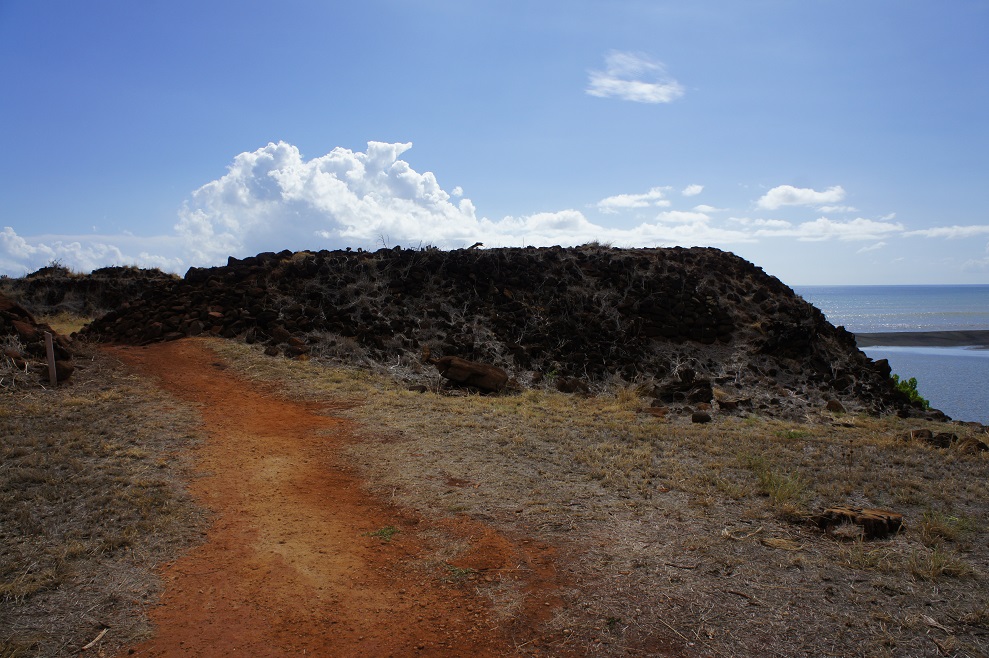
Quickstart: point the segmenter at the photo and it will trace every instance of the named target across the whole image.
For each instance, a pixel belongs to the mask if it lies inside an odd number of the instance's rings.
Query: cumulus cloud
[[[653,187],[647,193],[639,194],[621,194],[608,197],[598,202],[597,207],[602,213],[613,214],[625,210],[654,206],[663,207],[671,206],[671,202],[664,198],[664,193],[670,188],[658,187]]]
[[[773,188],[757,201],[757,206],[764,209],[774,210],[784,206],[831,204],[841,201],[845,197],[845,192],[841,186],[833,186],[822,192],[807,188],[798,188],[788,185],[782,185]]]
[[[606,98],[611,97],[629,101],[655,104],[673,102],[684,95],[684,87],[668,74],[663,64],[643,55],[628,52],[612,51],[605,58],[605,70],[590,70],[586,93],[593,96]]]
[[[418,172],[402,158],[412,144],[369,142],[365,152],[338,148],[325,155],[307,160],[292,144],[278,142],[235,156],[225,174],[194,191],[180,210],[173,236],[22,236],[9,226],[0,231],[0,271],[21,275],[55,260],[81,271],[109,265],[138,265],[180,272],[191,265],[221,265],[228,256],[244,256],[266,251],[429,244],[444,248],[458,248],[480,241],[489,247],[557,244],[571,246],[597,240],[623,246],[709,245],[730,248],[740,244],[775,241],[862,242],[861,254],[885,248],[897,237],[968,238],[989,235],[989,225],[950,226],[908,230],[891,215],[878,218],[833,219],[826,217],[801,222],[781,217],[723,217],[714,206],[698,205],[689,210],[674,208],[668,196],[674,188],[656,186],[643,193],[614,195],[595,204],[603,214],[642,210],[639,225],[621,227],[593,221],[578,210],[568,209],[495,219],[480,216],[458,186],[447,193],[432,172]],[[824,197],[839,198],[845,193],[840,187],[819,191],[780,186],[760,198],[763,206],[819,205]],[[978,243],[979,254],[965,266],[979,269],[985,262]],[[678,191],[683,197],[701,186],[692,185]]]
[[[373,243],[380,239],[411,239],[435,244],[474,240],[478,225],[472,201],[464,198],[455,204],[431,172],[419,173],[400,157],[412,144],[369,142],[366,153],[338,147],[325,156],[305,160],[296,146],[281,142],[238,155],[224,176],[197,189],[182,209],[176,231],[187,241],[193,261],[208,263],[223,255],[253,253],[272,249],[275,243],[291,249]]]
[[[179,245],[174,237],[139,238],[127,235],[109,236],[56,236],[22,237],[12,227],[6,226],[0,233],[0,271],[15,275],[23,275],[55,262],[76,271],[87,271],[109,265],[137,265],[143,267],[158,267],[169,270],[177,270],[181,265],[182,259],[161,255]]]
[[[704,186],[699,184],[691,184],[684,188],[681,192],[682,195],[688,197],[695,196],[699,194],[704,190]]]

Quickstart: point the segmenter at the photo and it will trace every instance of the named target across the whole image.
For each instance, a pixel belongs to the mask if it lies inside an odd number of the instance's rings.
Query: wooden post
[[[49,376],[50,382],[52,386],[57,386],[57,378],[53,342],[53,337],[51,333],[46,331],[44,334],[46,347]]]

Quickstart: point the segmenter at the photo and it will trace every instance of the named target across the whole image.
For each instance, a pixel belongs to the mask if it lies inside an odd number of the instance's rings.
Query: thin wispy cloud
[[[608,197],[598,202],[597,206],[600,211],[607,214],[614,214],[624,210],[648,207],[652,206],[665,207],[671,206],[671,202],[665,198],[665,193],[670,188],[658,187],[653,187],[648,192],[639,194],[621,194]]]
[[[701,224],[705,224],[711,219],[708,215],[702,212],[684,211],[672,210],[674,211],[665,211],[658,214],[656,220],[662,223],[692,224],[696,225]]]
[[[757,207],[765,209],[774,210],[784,206],[814,206],[824,204],[834,204],[844,199],[846,191],[840,186],[834,186],[820,192],[809,188],[799,188],[788,185],[781,185],[771,189],[757,201]]]
[[[668,73],[662,63],[640,54],[612,50],[605,58],[605,66],[603,70],[590,70],[586,93],[592,96],[604,98],[615,98],[633,102],[659,104],[672,102],[682,97],[685,92],[684,87]]]
[[[956,225],[954,226],[942,227],[914,230],[905,233],[906,236],[911,237],[946,238],[952,239],[963,238],[970,238],[985,234],[989,234],[989,225],[978,225],[960,226]]]
[[[795,238],[800,241],[821,241],[837,239],[843,241],[857,241],[874,240],[904,232],[904,225],[897,223],[884,222],[863,218],[858,218],[848,221],[837,221],[822,217],[815,220],[801,223],[794,226],[783,228],[767,228],[756,231],[756,236],[763,237],[788,237]]]
[[[884,241],[881,241],[874,244],[862,247],[855,253],[866,253],[879,250],[885,247],[888,244]]]
[[[682,195],[688,197],[699,195],[703,190],[705,186],[698,184],[691,184],[684,188],[681,192]]]

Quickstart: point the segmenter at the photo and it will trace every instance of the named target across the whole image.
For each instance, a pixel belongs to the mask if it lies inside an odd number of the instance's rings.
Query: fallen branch
[[[81,651],[86,651],[94,647],[105,635],[109,629],[108,627],[102,630],[91,642],[82,647]]]
[[[762,525],[760,527],[744,535],[736,535],[731,532],[728,528],[724,528],[721,533],[721,536],[727,539],[735,541],[741,541],[749,538],[757,534],[763,530]]]

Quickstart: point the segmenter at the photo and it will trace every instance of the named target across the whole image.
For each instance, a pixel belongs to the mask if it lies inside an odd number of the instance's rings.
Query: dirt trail
[[[149,612],[157,632],[151,640],[130,650],[130,655],[151,656],[193,655],[438,656],[514,655],[519,645],[535,651],[542,643],[533,636],[533,625],[559,604],[553,589],[555,574],[550,547],[514,541],[469,520],[433,522],[412,517],[369,496],[339,454],[339,446],[353,439],[350,421],[320,415],[315,407],[279,399],[227,371],[202,341],[184,340],[141,348],[112,348],[118,357],[147,374],[157,377],[165,390],[200,407],[207,439],[193,455],[201,475],[190,487],[195,496],[216,515],[205,543],[163,570],[165,591],[159,605]],[[425,562],[420,535],[428,526],[470,538],[470,548],[453,565],[478,570],[480,584],[493,582],[507,566],[526,565],[525,602],[521,615],[501,623],[473,583],[447,582],[442,566]],[[367,534],[391,525],[403,530],[388,543]]]

